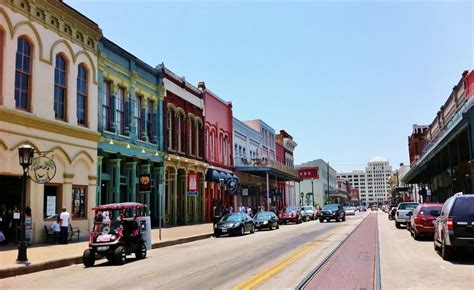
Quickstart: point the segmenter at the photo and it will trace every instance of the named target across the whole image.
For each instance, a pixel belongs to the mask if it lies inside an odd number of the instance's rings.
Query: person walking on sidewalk
[[[70,215],[67,211],[66,208],[62,208],[62,212],[60,215],[61,224],[60,235],[60,243],[62,244],[66,244],[68,243],[67,239],[68,235],[68,231],[70,220]]]

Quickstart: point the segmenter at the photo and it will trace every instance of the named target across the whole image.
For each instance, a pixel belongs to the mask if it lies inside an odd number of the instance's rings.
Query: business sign
[[[233,178],[229,179],[229,180],[227,184],[228,190],[228,191],[230,194],[234,194],[237,193],[238,188],[238,184],[237,179]]]
[[[149,174],[141,174],[139,177],[139,192],[143,193],[150,192],[151,190],[151,175]]]
[[[49,196],[48,194],[46,202],[46,216],[51,216],[55,214],[56,214],[56,196]]]
[[[248,188],[244,188],[243,190],[242,188],[242,196],[248,196]]]
[[[302,168],[298,169],[299,175],[300,178],[304,180],[307,179],[319,179],[319,167],[313,167],[311,168]]]
[[[197,173],[189,173],[188,176],[188,191],[191,192],[196,192],[198,189],[197,182],[198,184],[197,177]]]
[[[52,180],[56,173],[56,167],[55,162],[51,159],[45,156],[40,156],[33,159],[29,171],[30,178],[35,182],[40,184],[44,184]]]

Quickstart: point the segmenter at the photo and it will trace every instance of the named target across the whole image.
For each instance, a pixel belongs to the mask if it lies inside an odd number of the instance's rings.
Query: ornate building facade
[[[160,68],[163,77],[165,96],[163,120],[165,128],[165,149],[167,153],[165,160],[165,211],[164,221],[166,225],[196,223],[204,221],[204,188],[206,164],[204,158],[204,119],[203,115],[204,101],[200,90],[186,81],[183,77],[179,77],[162,64]]]
[[[151,211],[152,225],[156,225],[159,217],[160,193],[160,184],[163,179],[163,97],[163,83],[160,71],[148,65],[111,41],[103,37],[100,41],[99,70],[98,77],[99,81],[98,114],[99,119],[98,126],[101,136],[98,146],[98,173],[97,204],[102,204],[127,201],[134,201],[146,203]],[[138,182],[140,176],[149,175],[151,179],[151,191],[139,192]]]
[[[43,226],[51,223],[48,217],[59,213],[64,206],[71,214],[74,226],[79,227],[82,235],[86,235],[93,222],[93,216],[89,209],[96,204],[97,154],[97,142],[99,138],[97,131],[97,50],[101,32],[98,25],[61,1],[2,1],[0,5],[0,186],[2,190],[0,197],[0,204],[13,209],[20,206],[21,181],[22,169],[18,162],[18,147],[26,143],[35,149],[35,157],[48,157],[48,176],[40,183],[35,183],[41,166],[30,166],[31,179],[27,181],[26,198],[26,205],[32,209],[33,225],[31,238],[33,242],[43,241]]]

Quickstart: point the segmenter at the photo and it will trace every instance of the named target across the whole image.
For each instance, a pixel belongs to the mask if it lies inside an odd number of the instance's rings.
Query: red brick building
[[[413,125],[413,130],[412,134],[408,138],[409,156],[411,165],[413,164],[420,158],[422,151],[426,144],[427,139],[427,135],[426,134],[428,130],[428,126],[422,125],[415,125],[417,124]]]
[[[200,82],[198,86],[203,95],[205,107],[205,112],[204,116],[205,124],[204,136],[205,142],[205,158],[208,165],[206,176],[205,205],[206,221],[211,221],[214,214],[213,207],[227,207],[233,205],[234,201],[233,194],[237,193],[238,187],[238,180],[234,174],[233,145],[233,125],[232,104],[221,99],[207,88],[204,82]]]

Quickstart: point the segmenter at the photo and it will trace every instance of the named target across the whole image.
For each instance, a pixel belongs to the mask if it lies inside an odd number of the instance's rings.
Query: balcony
[[[262,173],[268,173],[272,175],[276,176],[284,180],[299,181],[299,176],[298,171],[285,165],[275,161],[264,158],[235,158],[235,166],[237,171],[249,173],[258,175],[262,175]]]

